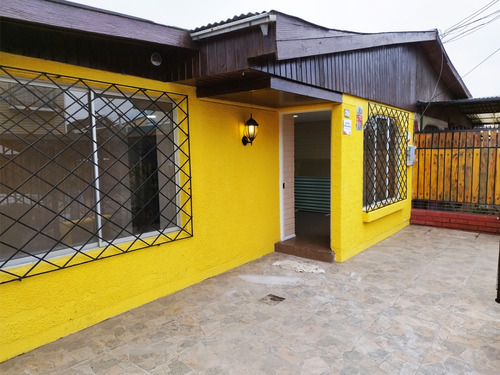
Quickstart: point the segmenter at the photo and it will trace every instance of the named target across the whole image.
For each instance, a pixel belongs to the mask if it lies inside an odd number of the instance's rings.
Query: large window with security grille
[[[409,119],[409,113],[378,105],[369,103],[368,119],[364,127],[364,164],[363,209],[367,212],[375,210],[406,199],[407,195],[407,174],[406,159]]]
[[[13,274],[12,267],[22,264],[34,264],[28,274],[14,274],[18,279],[37,273],[34,266],[44,263],[44,272],[190,236],[192,232],[191,220],[189,146],[187,96],[88,80],[1,68],[0,85],[0,271]],[[53,260],[65,256],[63,264]]]

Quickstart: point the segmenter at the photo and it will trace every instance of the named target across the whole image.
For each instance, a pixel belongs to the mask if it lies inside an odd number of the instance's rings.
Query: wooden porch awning
[[[249,70],[240,72],[236,72],[206,79],[202,79],[198,80],[197,89],[197,97],[209,97],[214,99],[232,101],[269,107],[280,108],[303,105],[321,104],[331,102],[342,103],[342,94],[334,91],[312,86],[298,82],[276,77],[260,72]]]

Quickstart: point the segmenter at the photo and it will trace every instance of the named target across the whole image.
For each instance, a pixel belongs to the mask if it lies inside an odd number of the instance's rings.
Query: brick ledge
[[[436,211],[420,209],[412,209],[410,223],[418,225],[424,225],[454,229],[458,229],[495,234],[500,234],[500,220],[496,216],[454,212]]]

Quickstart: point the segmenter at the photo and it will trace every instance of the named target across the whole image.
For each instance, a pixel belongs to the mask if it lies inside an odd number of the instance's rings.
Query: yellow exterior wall
[[[193,237],[54,272],[0,285],[0,362],[148,302],[250,261],[273,251],[274,245],[280,238],[279,195],[279,139],[278,112],[262,109],[228,105],[196,99],[194,88],[149,80],[1,53],[0,63],[4,65],[179,93],[189,95],[189,115],[191,148],[193,216]],[[241,143],[243,123],[251,113],[260,124],[259,133],[253,145],[244,147]]]
[[[335,258],[337,262],[343,262],[398,231],[409,224],[411,205],[411,166],[407,170],[407,199],[402,202],[380,209],[368,214],[363,212],[363,131],[356,130],[356,107],[360,105],[363,109],[363,124],[367,121],[368,101],[366,100],[343,94],[343,103],[334,107],[332,112],[331,175],[332,184],[331,197],[331,248],[336,253]],[[350,110],[350,119],[352,123],[351,135],[343,135],[344,109]],[[412,139],[413,114],[410,113],[409,125],[410,139]]]

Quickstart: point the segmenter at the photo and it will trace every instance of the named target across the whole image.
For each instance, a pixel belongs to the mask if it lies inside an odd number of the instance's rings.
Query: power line
[[[497,10],[487,15],[480,18],[474,20],[468,23],[454,28],[454,29],[447,31],[446,30],[443,34],[443,36],[447,36],[453,33],[458,30],[462,29],[469,26],[482,20],[484,20],[497,14],[500,13],[500,10]]]
[[[485,62],[495,54],[499,51],[500,51],[500,46],[498,49],[493,52],[478,64],[473,68],[467,72],[467,73],[462,76],[462,78],[468,75],[469,74]]]
[[[468,75],[484,63],[499,51],[500,51],[500,47],[493,52],[475,66],[465,74],[460,78],[462,78],[466,77]],[[459,83],[459,81],[456,81],[455,83],[447,87],[447,88],[431,98],[429,101],[429,102],[433,100],[437,97],[438,97]]]
[[[490,23],[495,21],[500,18],[500,10],[494,11],[484,16],[480,17],[479,16],[498,2],[500,0],[494,0],[489,3],[457,23],[446,30],[441,34],[441,38],[445,44],[446,43],[458,40],[484,27]],[[478,25],[477,23],[481,21],[486,21]]]
[[[498,0],[494,0],[489,3],[475,12],[465,18],[457,23],[446,30],[444,31],[443,35],[449,34],[458,28],[463,26],[464,23],[475,17],[498,2]]]
[[[436,97],[440,95],[441,94],[439,94],[435,96],[433,95],[436,93],[438,86],[440,82],[443,71],[444,65],[444,51],[442,51],[441,54],[441,65],[440,72],[438,77],[432,94],[431,93],[431,98],[428,102],[426,107],[424,109],[421,114],[421,121],[423,121],[423,117],[425,113],[430,105],[431,101]]]
[[[462,33],[455,36],[453,36],[449,39],[443,41],[443,43],[447,43],[461,39],[466,36],[474,32],[475,32],[484,27],[490,23],[500,18],[500,14],[500,10],[496,12],[493,14],[499,13],[496,17],[490,20],[479,25],[477,25],[470,29],[462,32]],[[490,16],[493,15],[492,13]]]

